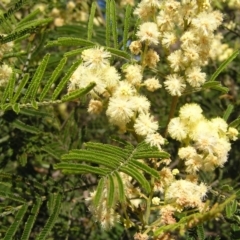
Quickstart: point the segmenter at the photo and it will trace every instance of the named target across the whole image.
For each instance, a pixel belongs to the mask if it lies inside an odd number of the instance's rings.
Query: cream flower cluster
[[[13,42],[7,42],[9,43],[1,44],[0,45],[0,61],[1,61],[4,55],[12,51],[13,49]],[[4,34],[1,34],[2,37],[4,37]]]
[[[11,67],[10,67],[6,64],[4,64],[0,66],[0,87],[4,87],[6,86],[11,75],[13,71]]]
[[[137,48],[138,42],[143,43],[147,46],[156,45],[162,46],[168,54],[167,58],[169,65],[171,74],[167,75],[164,84],[167,91],[173,96],[181,96],[187,87],[194,88],[198,88],[202,86],[206,80],[206,75],[202,70],[202,66],[206,65],[210,57],[213,59],[225,60],[233,52],[226,44],[222,45],[219,36],[216,41],[214,32],[222,22],[223,18],[222,14],[218,11],[213,11],[210,5],[210,1],[184,0],[180,1],[174,0],[167,0],[163,1],[153,0],[142,0],[138,5],[134,12],[142,21],[136,34],[139,40],[134,42],[130,45],[130,49],[134,55],[142,51]],[[152,64],[152,67],[157,66]]]
[[[81,65],[76,70],[71,77],[68,87],[69,92],[86,87],[90,82],[94,82],[97,84],[90,93],[92,99],[89,102],[88,112],[95,114],[99,114],[105,107],[107,116],[111,124],[118,126],[120,130],[124,132],[129,129],[145,139],[151,146],[157,146],[160,150],[165,140],[162,137],[157,131],[159,127],[158,123],[150,113],[150,102],[146,97],[140,94],[140,88],[143,87],[152,92],[162,87],[157,78],[149,78],[143,81],[142,66],[135,64],[130,64],[126,66],[123,66],[122,72],[123,80],[115,67],[111,66],[109,61],[111,54],[102,47],[95,47],[83,51],[81,56],[83,61]]]
[[[104,188],[102,197],[103,196],[101,200],[101,204],[97,206],[96,207],[92,204],[89,205],[89,209],[96,220],[97,221],[101,224],[102,228],[107,229],[111,228],[113,226],[119,221],[120,217],[113,208],[111,208],[107,207],[107,190],[105,189]],[[96,191],[92,192],[91,192],[89,197],[85,199],[87,202],[91,202],[95,196],[96,195]]]
[[[203,210],[204,206],[203,200],[206,195],[208,189],[207,188],[204,183],[198,184],[185,180],[177,180],[172,183],[168,188],[165,195],[165,201],[170,202],[174,201],[174,208],[180,211],[184,208],[198,208],[200,212],[201,211]]]
[[[194,104],[185,104],[182,108],[181,106],[179,117],[173,118],[170,122],[168,126],[168,131],[171,137],[183,143],[184,147],[180,147],[178,154],[180,159],[184,160],[186,168],[186,172],[190,174],[196,174],[200,169],[206,171],[211,171],[217,167],[222,166],[227,161],[228,153],[231,148],[230,140],[236,140],[238,135],[238,130],[232,127],[229,127],[225,120],[219,117],[214,118],[210,119],[205,118],[199,105],[192,103]]]
[[[0,87],[2,87],[6,86],[11,75],[13,71],[11,67],[5,63],[3,63],[0,67]],[[10,43],[0,44],[0,61],[1,61],[4,55],[12,51],[13,47],[13,42],[8,42]],[[3,34],[2,36],[4,36]]]

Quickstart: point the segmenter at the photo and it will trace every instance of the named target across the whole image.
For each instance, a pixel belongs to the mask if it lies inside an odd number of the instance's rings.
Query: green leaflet
[[[41,63],[38,67],[32,79],[23,99],[23,103],[26,103],[27,100],[33,100],[36,96],[39,85],[45,72],[45,70],[47,66],[49,60],[50,54],[46,54]]]
[[[57,39],[58,40],[48,42],[46,46],[46,47],[59,46],[72,46],[70,47],[75,46],[92,46],[96,45],[96,44],[90,41],[85,40],[85,39],[69,37],[61,37]]]
[[[86,50],[84,49],[89,49],[89,47],[83,47],[69,51],[65,53],[64,52],[64,57],[70,57],[77,56],[81,55],[82,51]]]
[[[17,202],[21,203],[25,203],[26,201],[22,198],[19,196],[17,196],[14,194],[0,191],[0,196],[4,198],[10,199]]]
[[[55,70],[53,72],[50,78],[47,82],[41,93],[40,97],[39,98],[40,101],[42,101],[51,87],[52,85],[56,80],[59,76],[65,65],[67,61],[67,58],[63,57],[65,58],[62,58]]]
[[[16,75],[13,69],[13,72],[10,78],[9,83],[9,98],[11,103],[13,102],[11,102],[13,95],[14,90],[16,79]]]
[[[133,8],[129,5],[127,5],[124,19],[124,24],[123,39],[123,50],[126,51],[127,49],[127,45],[129,30],[130,24],[130,20],[132,9]]]
[[[112,32],[113,36],[114,48],[118,49],[118,37],[117,30],[118,32],[117,25],[116,9],[116,5],[114,0],[110,0],[110,14],[111,20]]]
[[[158,171],[148,166],[148,165],[133,159],[129,162],[130,167],[131,165],[147,173],[156,178],[159,178],[159,174]]]
[[[122,166],[120,169],[121,171],[137,180],[142,188],[148,193],[151,191],[149,183],[147,179],[135,168],[131,166],[132,167],[128,167]]]
[[[111,54],[116,56],[127,60],[131,60],[132,56],[131,58],[131,55],[124,51],[120,50],[114,48],[106,47],[106,51],[107,49],[110,53],[111,51]]]
[[[55,89],[54,94],[53,92],[52,100],[56,100],[59,95],[63,89],[74,72],[81,63],[83,61],[80,59],[73,63],[69,70],[68,70],[63,78]]]
[[[33,206],[31,210],[31,214],[29,215],[26,223],[25,224],[24,230],[22,234],[21,240],[28,240],[30,236],[31,232],[32,229],[35,222],[41,206],[42,205],[42,201],[41,198],[37,198],[36,201],[36,202]]]
[[[231,104],[229,104],[225,112],[224,113],[223,118],[226,122],[227,121],[234,108],[235,107]]]
[[[108,192],[107,202],[107,206],[108,208],[112,208],[112,207],[114,204],[115,192],[115,188],[114,179],[112,175],[110,174],[108,177],[108,188],[107,192]]]
[[[237,209],[237,204],[238,204],[236,200],[235,200],[231,201],[231,202],[227,204],[225,209],[227,218],[232,218]]]
[[[97,7],[96,2],[93,2],[91,8],[91,10],[88,22],[88,35],[87,39],[90,41],[91,41],[93,32],[93,23],[95,14],[96,8]]]
[[[11,16],[21,8],[27,1],[28,0],[20,0],[13,6],[15,7],[10,8],[6,13],[2,14],[1,13],[0,20],[0,25],[1,25],[5,22],[9,20]]]
[[[209,81],[208,82],[212,81],[216,81],[215,80],[222,71],[226,68],[228,64],[232,62],[234,59],[235,58],[236,58],[239,53],[239,50],[236,50],[230,57],[223,62],[211,77]]]
[[[14,221],[8,229],[3,239],[6,240],[12,239],[18,229],[19,225],[20,225],[25,214],[28,208],[28,205],[26,204],[24,204],[20,209],[17,214],[14,220]]]
[[[28,125],[24,123],[19,120],[15,120],[13,123],[13,125],[14,127],[23,131],[35,134],[39,134],[40,132],[40,130],[39,129],[32,126]]]
[[[55,195],[54,193],[54,204],[52,208],[51,214],[46,223],[43,229],[39,235],[37,236],[36,240],[45,240],[47,237],[52,228],[57,220],[59,213],[61,208],[62,196],[60,193],[56,193]]]
[[[119,202],[122,203],[125,201],[125,196],[124,185],[121,177],[117,171],[116,172],[115,170],[114,175],[116,178],[116,180],[118,185],[117,189],[118,187],[118,194]]]
[[[235,128],[239,126],[240,124],[240,117],[238,117],[238,118],[234,120],[234,121],[229,124],[229,127],[235,127]]]
[[[71,160],[78,160],[87,162],[92,163],[94,163],[105,166],[106,167],[113,170],[119,166],[119,161],[115,160],[117,159],[113,157],[115,156],[107,156],[106,154],[102,153],[94,153],[84,150],[80,151],[79,152],[79,153],[70,152],[70,154],[66,154],[62,156],[62,160],[68,161]]]
[[[93,204],[96,208],[99,204],[100,206],[100,203],[103,193],[104,186],[105,182],[105,178],[101,178],[98,184],[95,195],[93,199]]]
[[[65,95],[61,100],[64,102],[65,102],[69,101],[74,100],[83,96],[90,92],[96,85],[96,83],[92,82],[94,83],[90,83],[87,87],[80,89],[74,91],[69,93],[70,94]]]
[[[204,240],[205,238],[205,236],[203,224],[199,224],[198,226],[197,224],[197,231],[198,239],[200,240]]]
[[[110,0],[107,0],[106,3],[106,37],[105,35],[106,41],[106,46],[109,47],[110,47],[110,38],[111,34],[110,33],[111,27],[111,23],[110,8]]]
[[[28,22],[24,21],[25,22],[19,22],[21,23],[17,25],[16,30],[17,32],[21,32],[28,29],[29,31],[33,30],[37,27],[40,26],[45,25],[53,21],[53,19],[51,18],[44,18],[46,19],[42,19],[32,20]]]
[[[29,79],[29,74],[25,74],[20,82],[20,83],[16,91],[15,95],[14,95],[12,100],[11,103],[14,104],[18,99],[22,91]]]
[[[168,158],[171,156],[166,152],[153,151],[151,152],[145,152],[137,153],[139,152],[134,153],[133,157],[134,159],[149,158]]]
[[[41,13],[40,9],[38,9],[40,8],[36,9],[29,13],[27,16],[20,20],[20,22],[18,24],[19,26],[26,22],[36,19],[37,15]]]
[[[54,167],[55,169],[59,169],[63,171],[64,173],[73,174],[84,174],[89,173],[96,174],[104,176],[108,174],[108,171],[105,170],[98,167],[94,167],[86,165],[75,164],[71,163],[57,163],[59,164],[55,164]]]

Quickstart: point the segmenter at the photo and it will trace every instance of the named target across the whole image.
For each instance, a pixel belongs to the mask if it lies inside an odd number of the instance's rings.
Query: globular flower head
[[[175,118],[173,118],[169,123],[168,128],[168,132],[170,136],[174,139],[178,140],[179,141],[184,141],[182,140],[186,139],[188,132],[187,126],[183,123],[179,117]]]
[[[193,18],[191,22],[191,26],[192,26],[203,33],[205,35],[207,35],[217,29],[217,28],[221,23],[223,19],[223,17],[221,13],[217,11],[213,12],[208,12],[204,11],[199,14],[194,18]]]
[[[198,87],[202,86],[202,85],[206,80],[206,74],[202,72],[201,71],[200,67],[195,66],[195,67],[188,68],[185,72],[186,76],[186,81],[193,87]]]
[[[190,182],[186,180],[177,180],[172,183],[167,190],[166,195],[165,193],[166,200],[170,200],[168,201],[174,200],[180,207],[185,208],[185,207],[196,208],[202,209],[202,205],[203,205],[202,199],[205,197],[208,190],[206,186],[204,184],[198,185],[194,183]]]
[[[150,144],[150,146],[154,146],[158,148],[160,151],[161,149],[161,145],[164,145],[165,143],[165,141],[163,137],[158,133],[151,133],[147,135],[145,139],[145,143],[146,142]]]
[[[121,126],[125,126],[130,121],[134,114],[133,107],[131,103],[126,99],[120,98],[115,98],[111,97],[109,102],[107,112],[106,110],[106,114],[109,118],[111,123],[115,125]]]
[[[10,67],[6,64],[4,64],[0,66],[0,87],[3,86],[7,85],[9,79],[13,71],[11,67]]]
[[[165,87],[170,94],[170,95],[175,96],[181,96],[186,86],[185,82],[184,84],[184,78],[177,74],[171,74],[167,76],[165,81],[164,83]]]
[[[102,110],[103,106],[101,101],[97,100],[91,99],[89,103],[88,110],[89,113],[94,114],[100,114]]]
[[[137,95],[136,96],[132,96],[129,100],[131,103],[133,107],[134,111],[134,112],[141,113],[145,113],[149,112],[150,107],[150,103],[148,99],[145,96]]]
[[[82,58],[85,66],[93,69],[102,68],[110,64],[108,59],[111,57],[111,54],[102,47],[96,47],[94,48],[87,49],[82,52]]]
[[[160,34],[158,30],[157,24],[153,22],[146,22],[142,24],[141,24],[138,31],[136,35],[138,35],[137,36],[141,42],[146,42],[148,44],[153,44],[157,45],[159,42],[159,38]]]
[[[153,197],[152,200],[152,204],[155,205],[159,205],[161,200],[160,199],[159,197]]]
[[[144,136],[148,136],[146,135],[151,134],[157,131],[158,127],[158,122],[153,120],[153,116],[149,116],[151,115],[149,113],[145,114],[143,113],[139,115],[135,122],[134,126],[135,132],[139,135]]]
[[[227,135],[229,138],[229,139],[234,141],[237,140],[238,136],[239,133],[237,129],[232,127],[229,127],[227,134]]]
[[[132,54],[136,55],[140,54],[142,47],[142,43],[139,41],[132,41],[129,47],[130,50]]]
[[[183,50],[179,49],[180,50],[176,50],[170,54],[167,58],[167,59],[169,62],[169,64],[171,68],[174,72],[176,72],[185,68],[182,61],[183,54]]]
[[[156,67],[157,63],[159,62],[160,58],[156,51],[153,50],[153,49],[149,49],[151,50],[148,50],[145,56],[143,63],[144,65],[149,67],[152,68]]]
[[[159,82],[159,80],[153,77],[154,78],[148,78],[148,79],[144,81],[144,85],[148,91],[153,92],[162,87],[162,86]]]
[[[134,95],[135,95],[136,91],[131,84],[126,81],[121,81],[116,89],[116,90],[113,94],[114,97],[123,98],[124,98],[128,99]]]
[[[135,64],[131,64],[126,66],[125,66],[123,70],[124,74],[125,72],[125,77],[128,82],[133,85],[138,86],[141,82],[143,77],[142,74],[142,70],[140,65]]]
[[[181,107],[179,117],[180,117],[182,121],[186,121],[186,123],[195,123],[200,120],[204,118],[202,114],[202,110],[200,106],[199,105],[194,103],[189,103],[191,104],[185,104],[185,105]]]

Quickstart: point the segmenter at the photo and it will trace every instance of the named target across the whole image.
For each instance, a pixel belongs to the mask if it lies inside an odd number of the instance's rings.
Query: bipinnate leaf
[[[68,154],[64,154],[62,157],[63,162],[55,165],[55,169],[61,169],[63,172],[68,173],[76,174],[93,173],[103,176],[109,177],[110,174],[113,181],[109,180],[115,185],[119,185],[120,191],[121,198],[123,201],[124,197],[123,188],[119,173],[122,172],[130,176],[134,179],[139,182],[140,186],[144,188],[148,192],[150,191],[150,187],[149,182],[145,175],[149,175],[155,178],[159,178],[158,171],[148,166],[142,159],[147,158],[169,158],[169,154],[165,152],[161,152],[156,148],[152,147],[144,142],[136,146],[136,148],[127,146],[123,148],[117,146],[113,146],[108,144],[94,143],[90,142],[85,144],[86,149],[79,149],[71,150]],[[98,167],[92,166],[90,164],[97,164]],[[71,163],[72,160],[76,163]],[[114,175],[116,172],[116,176]]]

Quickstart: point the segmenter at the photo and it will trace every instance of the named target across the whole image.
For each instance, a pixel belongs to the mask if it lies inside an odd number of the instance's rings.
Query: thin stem
[[[171,107],[169,115],[168,120],[165,131],[164,136],[166,139],[168,132],[168,125],[170,121],[173,117],[175,113],[176,108],[179,97],[178,96],[174,96],[172,99]]]

